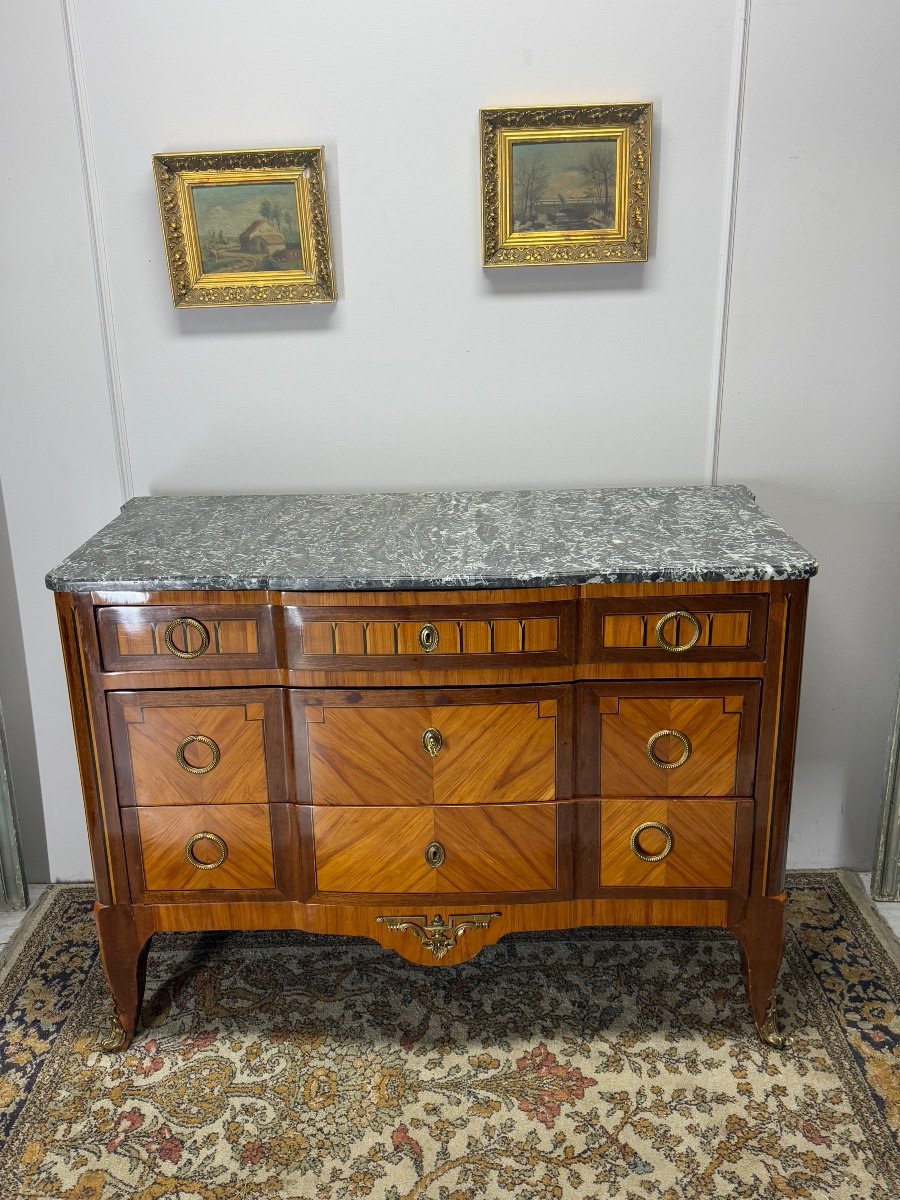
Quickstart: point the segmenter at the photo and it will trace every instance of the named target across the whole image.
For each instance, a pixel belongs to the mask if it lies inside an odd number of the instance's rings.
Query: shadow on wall
[[[9,758],[9,769],[19,828],[26,875],[31,882],[44,882],[50,879],[48,852],[41,793],[36,744],[22,633],[2,491],[0,487],[0,649],[0,692]]]
[[[781,482],[743,478],[762,506],[819,560],[820,571],[810,584],[788,862],[789,867],[808,868],[840,867],[871,871],[882,802],[884,774],[896,694],[896,662],[892,649],[896,641],[897,619],[896,597],[900,591],[900,561],[885,549],[896,545],[898,514],[893,504],[876,504],[836,485],[828,491],[785,487]]]

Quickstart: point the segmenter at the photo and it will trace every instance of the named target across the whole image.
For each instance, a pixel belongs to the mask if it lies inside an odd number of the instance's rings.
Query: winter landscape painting
[[[524,141],[512,143],[512,165],[510,195],[512,233],[610,229],[615,221],[616,171],[616,141],[612,138],[573,140]]]
[[[259,183],[205,184],[191,188],[202,270],[204,274],[299,270],[301,264],[297,193],[295,185],[288,182],[263,182]]]

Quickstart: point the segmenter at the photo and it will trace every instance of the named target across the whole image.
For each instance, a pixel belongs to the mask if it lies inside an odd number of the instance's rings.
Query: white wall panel
[[[4,227],[33,232],[8,239],[3,254],[3,285],[0,289],[0,338],[3,344],[3,373],[0,388],[0,467],[33,717],[43,806],[29,773],[20,770],[14,779],[28,872],[33,883],[45,876],[47,852],[51,878],[88,878],[90,869],[68,702],[53,601],[43,582],[46,571],[117,513],[120,498],[79,151],[59,5],[42,3],[3,6],[1,43],[6,61],[0,75],[0,160],[4,181],[1,202]],[[27,707],[28,697],[3,696],[11,739]],[[28,753],[28,734],[22,731],[11,751],[13,767]],[[12,601],[2,611],[12,620]],[[47,851],[41,845],[46,826]]]
[[[164,0],[136,7],[111,0],[77,0],[137,491],[345,489],[702,480],[734,28],[733,6],[717,0],[618,3],[611,0],[567,0],[564,21],[535,1],[436,5],[407,0],[346,4]],[[656,103],[654,177],[666,182],[654,198],[653,255],[648,265],[489,272],[480,267],[479,106],[648,99]],[[341,299],[334,308],[175,312],[171,304],[150,166],[152,152],[308,144],[325,143]],[[245,36],[248,21],[263,37]]]
[[[900,11],[893,0],[865,0],[852,6],[820,0],[753,0],[720,458],[721,479],[747,481],[767,508],[821,559],[821,574],[812,583],[789,861],[802,866],[871,866],[895,686],[900,623],[900,228],[896,198],[900,189],[900,143],[886,131],[882,117],[900,106]]]

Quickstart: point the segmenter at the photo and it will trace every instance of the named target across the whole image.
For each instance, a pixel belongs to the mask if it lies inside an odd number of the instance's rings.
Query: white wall
[[[108,366],[119,381],[130,456],[120,464],[137,491],[301,490],[705,481],[723,304],[724,221],[732,164],[741,0],[560,0],[551,12],[537,0],[462,0],[442,6],[407,0],[328,5],[282,0],[170,0],[124,5],[111,0],[65,0],[77,23],[76,56],[102,232],[99,262],[108,268]],[[805,865],[865,862],[870,851],[890,705],[878,667],[897,625],[894,597],[871,539],[860,546],[856,526],[874,527],[869,501],[888,499],[872,468],[872,423],[893,413],[897,361],[872,353],[866,364],[865,418],[851,437],[833,347],[839,334],[876,341],[868,313],[892,302],[879,197],[838,180],[860,163],[860,183],[888,161],[876,123],[839,108],[860,81],[870,110],[887,111],[863,54],[848,54],[839,2],[756,3],[753,8],[721,447],[722,475],[756,485],[764,503],[823,559],[823,578],[814,588],[792,861]],[[42,229],[42,250],[22,252],[16,297],[1,300],[17,323],[16,384],[9,392],[0,455],[33,702],[53,876],[73,878],[88,872],[64,691],[43,572],[116,510],[118,474],[60,13],[53,0],[38,0],[11,19],[9,87],[16,100],[6,164],[26,162],[27,213]],[[569,101],[651,99],[655,106],[651,259],[643,266],[485,272],[479,265],[478,107]],[[149,160],[153,152],[324,143],[340,297],[336,306],[177,312],[172,309]],[[860,5],[856,27],[891,22],[877,37],[886,64],[898,22],[890,0]],[[827,212],[810,217],[824,187],[869,234],[836,236]],[[830,692],[839,674],[846,692],[851,650],[879,675],[837,706]],[[822,96],[838,76],[833,110],[843,134],[838,157],[821,121]],[[779,33],[786,24],[793,37],[815,26],[816,54],[794,47],[788,66]],[[811,336],[787,337],[798,300],[808,313],[800,332],[823,331],[824,357]],[[846,583],[842,543],[855,541],[859,584]],[[840,610],[849,597],[863,613],[852,627]],[[273,37],[245,37],[248,18]],[[807,422],[791,413],[802,393]],[[28,270],[35,252],[48,271]]]
[[[900,101],[900,8],[891,0],[859,0],[851,7],[837,2],[753,0],[720,462],[722,480],[746,480],[760,498],[821,560],[821,574],[812,585],[789,860],[793,863],[871,865],[896,686],[900,617],[900,304],[899,141],[885,132],[875,114],[897,111]]]

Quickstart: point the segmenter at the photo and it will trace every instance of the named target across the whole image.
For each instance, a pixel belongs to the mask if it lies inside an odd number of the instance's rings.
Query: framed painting
[[[179,308],[267,304],[332,303],[335,297],[322,147],[155,155],[153,161],[174,305]]]
[[[481,119],[483,265],[490,267],[549,266],[611,262],[641,262],[647,260],[650,156],[652,107],[650,103],[483,109]]]

